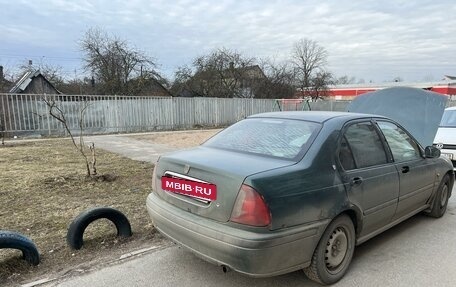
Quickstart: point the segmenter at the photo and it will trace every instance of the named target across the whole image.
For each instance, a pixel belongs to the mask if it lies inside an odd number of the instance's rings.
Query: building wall
[[[400,82],[402,83],[394,83],[391,85],[368,87],[369,86],[363,87],[358,86],[354,87],[348,87],[344,84],[341,88],[336,86],[329,89],[329,98],[335,100],[353,100],[357,96],[370,92],[386,88],[399,86],[410,87],[423,88],[441,94],[450,96],[451,98],[456,97],[456,86],[452,86],[451,83],[435,85],[417,84],[409,84]]]

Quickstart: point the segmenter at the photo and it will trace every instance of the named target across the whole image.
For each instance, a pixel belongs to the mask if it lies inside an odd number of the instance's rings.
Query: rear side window
[[[341,163],[346,170],[355,168],[354,165],[359,168],[368,167],[387,163],[387,157],[381,140],[374,126],[369,122],[363,122],[361,123],[352,124],[345,132],[339,156]],[[353,156],[355,163],[351,163],[348,152]],[[346,155],[341,155],[343,151]],[[347,147],[344,147],[345,143]]]
[[[224,130],[203,144],[205,146],[227,149],[236,151],[253,153],[261,155],[271,156],[288,159],[294,159],[307,149],[309,145],[320,129],[321,125],[317,123],[299,120],[295,120],[268,118],[253,118],[241,121]]]

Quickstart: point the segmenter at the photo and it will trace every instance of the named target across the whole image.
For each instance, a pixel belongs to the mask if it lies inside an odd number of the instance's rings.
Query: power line
[[[0,57],[11,58],[26,58],[51,59],[69,61],[82,61],[83,59],[84,58],[74,57],[54,56],[50,56],[40,55],[42,56],[35,55],[15,54],[4,54],[0,53]]]

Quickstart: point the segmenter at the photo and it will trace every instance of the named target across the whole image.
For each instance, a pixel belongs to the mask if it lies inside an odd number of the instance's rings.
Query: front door
[[[394,164],[388,160],[384,145],[376,128],[370,121],[363,121],[361,122],[351,123],[345,130],[340,144],[338,157],[342,170],[342,176],[350,201],[355,204],[361,207],[364,216],[361,236],[368,234],[390,223],[396,210],[399,193],[399,178],[398,173]]]
[[[400,177],[400,191],[397,211],[394,218],[397,219],[424,206],[431,195],[434,187],[435,175],[432,171],[434,165],[421,155],[420,149],[417,143],[400,127],[394,123],[386,121],[377,121],[378,125],[385,137],[392,154],[394,162]]]

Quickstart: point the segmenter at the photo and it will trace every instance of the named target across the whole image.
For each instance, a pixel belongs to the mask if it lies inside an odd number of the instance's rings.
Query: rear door
[[[400,189],[398,206],[394,219],[399,218],[425,205],[432,193],[434,187],[435,175],[433,163],[432,163],[422,156],[420,148],[413,138],[399,126],[392,122],[379,120],[377,123],[382,132],[391,151],[395,165],[400,177]]]
[[[338,157],[342,170],[342,178],[351,202],[361,207],[364,216],[361,236],[369,233],[391,222],[393,216],[396,210],[399,192],[399,177],[395,165],[388,159],[384,144],[378,131],[370,120],[364,120],[351,123],[345,128],[342,139],[339,146]]]

